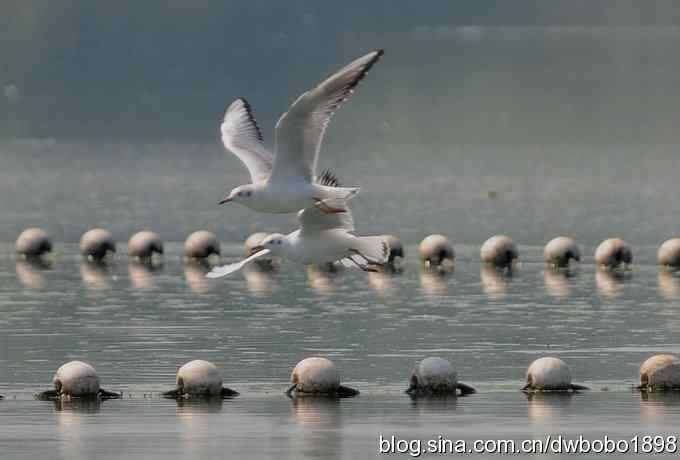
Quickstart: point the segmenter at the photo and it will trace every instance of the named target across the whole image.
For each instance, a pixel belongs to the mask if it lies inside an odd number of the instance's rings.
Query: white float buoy
[[[110,253],[116,253],[116,247],[111,232],[105,229],[99,228],[95,228],[84,233],[80,240],[80,249],[81,255],[91,261],[100,262]]]
[[[659,248],[657,252],[657,256],[658,264],[670,268],[675,269],[680,268],[680,238],[671,238],[663,243]]]
[[[437,357],[428,357],[417,364],[412,373],[410,379],[410,385],[406,392],[413,396],[446,395],[456,395],[458,390],[464,395],[475,393],[475,389],[467,385],[457,381],[457,374],[448,360]]]
[[[83,398],[95,398],[110,399],[121,398],[120,394],[109,392],[101,388],[96,370],[91,365],[84,362],[75,360],[66,363],[59,367],[52,380],[54,386],[54,390],[48,390],[35,396],[39,399],[47,400],[56,399]]]
[[[428,268],[444,270],[449,270],[453,268],[455,257],[455,251],[448,239],[444,235],[438,234],[434,234],[428,236],[422,240],[419,246],[419,257],[424,267]]]
[[[133,258],[136,258],[140,260],[148,260],[155,254],[163,255],[164,251],[163,242],[158,234],[151,231],[145,230],[136,233],[128,240],[128,255]]]
[[[505,235],[495,235],[485,241],[480,250],[480,257],[482,262],[486,264],[501,268],[511,268],[515,262],[519,257],[519,253],[517,247],[511,238]]]
[[[595,254],[595,261],[597,265],[607,268],[617,268],[621,266],[625,267],[633,262],[633,255],[630,246],[623,240],[619,238],[613,238],[603,241],[597,248]]]
[[[239,393],[223,386],[223,381],[220,373],[216,366],[210,362],[203,360],[194,360],[185,364],[178,369],[176,379],[176,389],[163,393],[163,397],[172,398],[209,397],[231,397],[239,395]]]
[[[526,385],[521,389],[526,392],[535,391],[572,391],[585,390],[589,388],[579,385],[573,384],[570,370],[566,363],[560,359],[553,357],[544,357],[536,360],[529,366],[526,376]]]
[[[15,247],[17,254],[27,258],[40,257],[52,251],[52,242],[45,230],[38,228],[28,228],[23,231],[16,240]]]
[[[184,246],[184,256],[188,259],[205,259],[213,255],[220,256],[221,252],[220,243],[215,234],[209,231],[199,230],[189,235],[185,241]]]
[[[568,267],[571,260],[578,262],[581,260],[581,254],[580,249],[575,240],[569,237],[559,236],[547,243],[544,249],[544,259],[545,263],[555,267],[561,268]]]
[[[319,357],[310,357],[301,361],[296,365],[291,374],[291,380],[292,386],[287,390],[286,394],[290,396],[294,395],[296,396],[313,395],[337,397],[350,397],[360,394],[355,389],[341,385],[339,373],[334,363],[327,358]]]
[[[642,391],[651,391],[680,390],[680,358],[676,356],[668,354],[661,354],[650,357],[641,364],[640,371],[640,384],[637,388]]]
[[[254,249],[259,247],[262,243],[270,234],[263,232],[256,232],[249,236],[244,243],[244,256],[248,257],[254,254]],[[278,270],[278,258],[269,256],[265,256],[257,259],[251,264],[261,270],[266,271]]]

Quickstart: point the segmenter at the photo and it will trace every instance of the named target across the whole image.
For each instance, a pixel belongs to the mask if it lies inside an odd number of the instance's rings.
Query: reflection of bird
[[[350,211],[334,214],[326,214],[316,207],[308,207],[298,213],[299,229],[287,235],[275,233],[270,235],[261,242],[259,247],[253,248],[253,255],[237,263],[214,268],[207,276],[213,278],[224,276],[239,270],[248,263],[270,253],[277,256],[307,265],[320,265],[340,261],[344,266],[358,268],[365,271],[375,271],[387,261],[389,256],[389,247],[384,236],[357,236],[353,235],[354,226]]]
[[[262,136],[248,103],[243,99],[236,99],[227,110],[221,128],[223,145],[238,157],[248,168],[253,183],[234,188],[220,203],[237,202],[260,212],[283,213],[295,212],[311,205],[317,206],[325,212],[331,213],[343,211],[346,203],[360,189],[337,187],[318,181],[316,177],[316,165],[324,133],[333,114],[352,93],[359,82],[383,54],[383,50],[375,50],[352,62],[322,82],[316,87],[302,94],[280,118],[276,126],[276,156],[272,155],[264,145]]]

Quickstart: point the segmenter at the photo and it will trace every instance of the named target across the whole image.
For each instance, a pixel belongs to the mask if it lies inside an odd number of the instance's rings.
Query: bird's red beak
[[[232,201],[232,198],[230,196],[226,196],[217,204],[222,205],[228,203]]]

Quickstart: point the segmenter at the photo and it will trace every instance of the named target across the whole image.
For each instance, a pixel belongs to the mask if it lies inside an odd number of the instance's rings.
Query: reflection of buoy
[[[16,254],[27,258],[34,257],[40,257],[52,251],[52,243],[47,232],[39,228],[28,228],[21,233],[17,239],[15,245]]]
[[[423,239],[419,246],[419,254],[421,262],[424,267],[434,269],[446,271],[452,270],[455,258],[455,252],[449,241],[445,236],[438,234],[432,234]]]
[[[664,270],[660,270],[658,274],[658,287],[660,292],[665,299],[670,300],[674,300],[680,298],[680,277],[675,273]]]
[[[680,268],[680,238],[671,238],[663,243],[658,249],[657,256],[658,264],[665,267],[675,269]]]
[[[116,247],[111,232],[105,229],[95,228],[84,233],[80,240],[80,251],[82,256],[91,261],[101,261],[111,253],[116,253]]]
[[[54,390],[49,390],[35,396],[39,399],[66,399],[74,397],[81,398],[101,398],[105,399],[120,398],[120,394],[109,392],[100,388],[99,378],[95,369],[89,364],[77,360],[65,363],[57,370],[53,378]]]
[[[613,271],[609,271],[602,267],[598,267],[595,274],[596,287],[600,295],[609,299],[616,299],[623,293],[625,276],[622,272]]]
[[[481,261],[486,264],[502,268],[511,267],[519,257],[518,249],[510,237],[503,235],[496,235],[485,241],[480,250]]]
[[[318,293],[324,295],[332,293],[337,288],[336,278],[338,274],[337,271],[324,269],[327,268],[314,265],[308,265],[306,268],[309,286]]]
[[[213,255],[220,256],[221,252],[220,243],[215,234],[211,232],[202,230],[191,233],[185,241],[184,246],[184,256],[188,259],[205,259]]]
[[[201,360],[194,360],[185,364],[177,370],[176,383],[176,389],[163,393],[164,397],[172,398],[201,397],[230,397],[237,396],[239,393],[223,386],[223,382],[220,373],[215,365],[207,361]]]
[[[572,238],[561,236],[553,239],[547,243],[544,249],[544,259],[545,263],[559,268],[568,267],[571,260],[578,262],[581,260],[580,248]]]
[[[412,373],[410,379],[410,385],[406,392],[413,396],[456,395],[458,390],[464,395],[475,393],[475,389],[467,385],[457,381],[457,374],[448,360],[437,357],[428,357],[417,364]]]
[[[486,295],[495,300],[503,298],[507,293],[509,281],[513,275],[512,271],[499,270],[498,268],[491,266],[482,266],[480,270],[480,277],[482,288]]]
[[[89,288],[96,290],[106,289],[110,287],[110,279],[109,268],[107,264],[85,260],[83,260],[80,265],[80,273],[83,283]]]
[[[164,251],[163,243],[159,235],[154,232],[145,230],[136,233],[128,240],[128,253],[129,257],[138,259],[141,261],[146,261],[152,258],[154,254],[162,255]]]
[[[137,260],[130,260],[128,264],[128,273],[131,284],[135,289],[140,289],[145,290],[154,288],[156,284],[153,273],[160,268],[151,264]]]
[[[631,248],[624,240],[617,238],[612,238],[604,241],[597,247],[595,254],[595,260],[597,265],[608,268],[612,268],[625,267],[633,262],[633,256]]]
[[[446,272],[429,270],[424,268],[420,272],[420,282],[421,288],[426,295],[433,296],[445,295],[448,291],[448,286],[450,274]]]
[[[680,359],[676,356],[668,354],[661,354],[650,357],[641,364],[640,371],[640,384],[637,388],[642,391],[651,391],[680,390]]]
[[[552,357],[544,357],[536,360],[530,365],[527,371],[526,384],[522,389],[524,391],[575,391],[588,389],[586,387],[571,383],[571,373],[569,367],[560,359]]]
[[[401,241],[397,236],[391,235],[385,235],[384,238],[388,245],[390,253],[387,263],[385,265],[385,270],[393,272],[400,272],[403,270],[404,250],[403,245]]]
[[[41,258],[37,259],[29,258],[25,260],[16,260],[15,268],[17,277],[23,286],[33,289],[42,289],[45,285],[45,277],[42,272],[50,267],[50,264],[44,259]]]
[[[368,284],[380,297],[389,297],[397,292],[397,287],[394,276],[386,273],[374,272],[368,272]]]
[[[544,282],[546,290],[551,296],[558,298],[565,298],[569,296],[571,292],[571,284],[569,280],[571,276],[568,271],[561,270],[556,270],[552,267],[547,267],[544,271]]]
[[[186,261],[184,264],[184,273],[187,284],[194,293],[201,294],[209,292],[215,285],[214,283],[210,283],[208,278],[205,275],[210,271],[210,267],[206,264],[202,263],[199,259],[192,259]]]
[[[291,378],[292,386],[285,392],[290,396],[296,396],[313,395],[337,397],[350,397],[360,394],[357,390],[341,385],[339,373],[334,363],[327,358],[319,357],[310,357],[299,362],[292,371]]]

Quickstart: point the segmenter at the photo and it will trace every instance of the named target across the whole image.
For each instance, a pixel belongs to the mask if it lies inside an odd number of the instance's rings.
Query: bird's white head
[[[219,203],[220,205],[232,202],[242,203],[246,202],[254,197],[256,191],[254,184],[245,184],[237,187],[230,191]]]
[[[258,250],[263,249],[269,249],[272,255],[281,255],[285,250],[288,244],[288,240],[286,239],[285,235],[278,233],[273,233],[264,239],[256,249]]]

